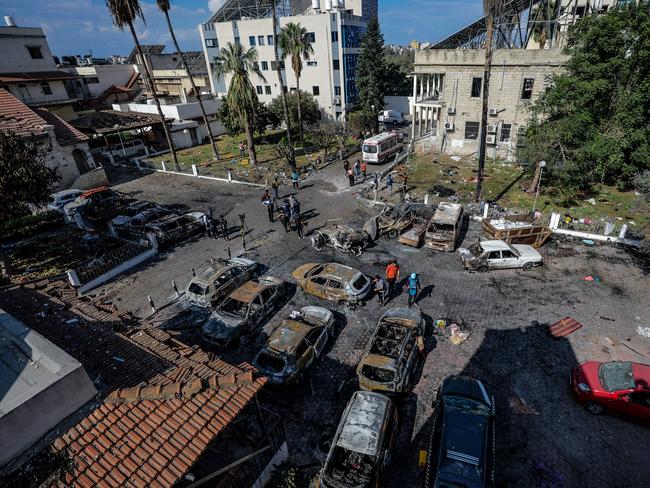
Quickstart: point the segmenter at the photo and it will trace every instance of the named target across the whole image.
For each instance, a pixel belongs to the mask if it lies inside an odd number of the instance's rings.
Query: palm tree
[[[287,96],[286,89],[282,77],[278,52],[277,31],[276,0],[272,0],[272,13],[273,35],[274,58],[278,80],[282,96],[284,118],[285,120],[288,154],[288,158],[289,164],[292,169],[296,168],[294,148],[292,143]]]
[[[167,23],[168,29],[176,50],[181,58],[183,66],[190,80],[192,88],[198,100],[204,123],[208,132],[213,154],[216,160],[219,160],[219,155],[218,148],[215,142],[211,127],[208,120],[200,93],[197,89],[194,79],[190,71],[185,55],[181,50],[177,41],[169,16],[170,4],[169,0],[157,0],[157,4],[160,10],[164,13]]]
[[[227,106],[236,113],[245,130],[250,161],[253,165],[257,165],[257,160],[253,137],[254,121],[254,110],[258,102],[256,92],[249,78],[249,71],[255,74],[266,83],[257,63],[257,53],[255,48],[244,49],[240,43],[229,43],[222,49],[216,60],[215,75],[220,78],[228,74],[232,76],[226,98]]]
[[[479,203],[481,196],[481,192],[484,175],[485,160],[486,152],[486,144],[489,92],[489,84],[493,51],[493,42],[495,18],[500,10],[503,0],[483,0],[483,8],[485,16],[486,28],[486,35],[485,48],[486,52],[483,81],[482,106],[482,113],[480,130],[479,153],[479,158],[475,201]]]
[[[537,5],[531,13],[534,23],[532,27],[532,37],[539,45],[539,49],[544,49],[548,40],[553,36],[553,30],[551,24],[556,20],[558,13],[556,3],[556,1],[552,0],[542,5]]]
[[[152,96],[155,102],[167,142],[171,152],[176,170],[180,172],[176,151],[171,138],[160,104],[153,80],[136,33],[133,24],[138,17],[144,21],[143,13],[138,0],[106,0],[106,3],[113,19],[113,23],[122,31],[128,26],[136,46],[140,59],[143,64],[147,83],[150,88]]]
[[[304,147],[304,141],[301,110],[300,83],[300,79],[302,68],[302,58],[308,61],[314,52],[307,29],[295,23],[288,23],[282,30],[278,40],[279,47],[282,49],[284,58],[290,57],[293,71],[296,77],[296,81],[298,108],[298,119],[300,142]]]

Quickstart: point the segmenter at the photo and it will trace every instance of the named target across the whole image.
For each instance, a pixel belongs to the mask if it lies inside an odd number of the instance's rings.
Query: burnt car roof
[[[319,275],[323,276],[328,276],[348,281],[355,277],[360,271],[345,265],[337,263],[324,263],[322,264],[316,264],[314,267],[323,265],[324,266]]]
[[[250,303],[265,289],[279,286],[279,284],[263,278],[261,279],[254,279],[245,283],[230,294],[230,298],[231,298],[244,303]]]
[[[341,420],[343,424],[336,445],[351,451],[372,456],[377,455],[384,422],[391,402],[389,398],[377,393],[361,391],[356,391],[350,401],[346,417]]]
[[[287,354],[293,352],[312,328],[312,327],[307,324],[292,320],[285,320],[273,333],[270,337],[267,343],[267,348],[271,349],[276,352]]]

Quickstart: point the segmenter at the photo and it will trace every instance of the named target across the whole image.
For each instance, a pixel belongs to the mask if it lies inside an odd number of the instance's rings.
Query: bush
[[[59,228],[64,225],[63,216],[54,210],[40,213],[28,215],[16,218],[0,223],[0,240],[4,242],[27,238],[43,232]]]

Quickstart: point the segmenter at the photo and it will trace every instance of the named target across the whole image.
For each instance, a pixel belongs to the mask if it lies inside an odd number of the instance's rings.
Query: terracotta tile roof
[[[0,73],[0,82],[48,81],[69,80],[78,78],[78,76],[71,73],[60,71],[37,71],[33,72],[7,73]]]
[[[60,145],[64,145],[87,141],[88,137],[57,116],[53,114],[46,109],[38,108],[32,109],[24,104],[5,89],[0,89],[0,130],[9,130],[14,132],[19,135],[40,135],[46,132],[41,128],[47,124],[54,126],[54,130],[57,141]]]

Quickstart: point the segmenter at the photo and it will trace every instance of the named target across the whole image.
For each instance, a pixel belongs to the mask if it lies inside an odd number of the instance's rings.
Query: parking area
[[[637,327],[650,326],[650,266],[640,258],[616,247],[583,245],[579,240],[553,240],[541,249],[545,266],[529,271],[466,272],[455,253],[431,253],[382,238],[358,257],[313,250],[309,239],[286,233],[279,222],[270,223],[260,202],[261,189],[155,174],[125,181],[117,188],[133,196],[188,210],[206,210],[209,206],[235,224],[240,213],[247,214],[246,256],[264,265],[268,274],[290,281],[292,271],[303,263],[336,261],[356,268],[368,275],[382,274],[390,258],[398,259],[404,280],[411,272],[418,272],[423,290],[418,305],[429,321],[425,342],[426,354],[413,393],[397,399],[400,427],[387,485],[393,487],[420,486],[424,470],[418,466],[418,451],[426,447],[429,435],[433,400],[441,380],[451,374],[467,374],[483,381],[497,401],[496,461],[498,486],[643,486],[650,476],[647,454],[650,444],[647,428],[618,418],[590,415],[570,398],[569,375],[572,368],[586,359],[650,362],[650,339],[636,333]],[[406,290],[401,291],[383,307],[375,299],[352,311],[293,290],[281,309],[240,348],[219,354],[235,364],[251,360],[281,320],[308,303],[337,310],[338,323],[335,338],[301,384],[287,389],[267,388],[259,399],[284,416],[291,461],[311,477],[318,471],[345,406],[356,386],[355,368],[381,314],[387,307],[407,305]],[[217,258],[244,251],[240,236],[228,242],[201,237],[182,244],[92,293],[103,300],[142,317],[150,315],[148,294],[158,307],[171,302],[153,317],[161,326],[181,331],[186,342],[201,346],[196,314],[180,300],[174,301],[172,279],[182,291],[193,275]],[[359,227],[375,210],[363,206],[354,199],[355,188],[343,191],[332,179],[344,176],[338,167],[307,181],[298,195],[307,218],[307,233],[331,220]],[[547,334],[549,325],[569,316],[584,326],[566,338],[554,339]],[[457,346],[450,342],[448,329],[434,329],[432,322],[443,318],[470,331],[469,339]],[[464,244],[476,243],[481,227],[472,221],[464,238]],[[540,485],[540,478],[554,484]]]

